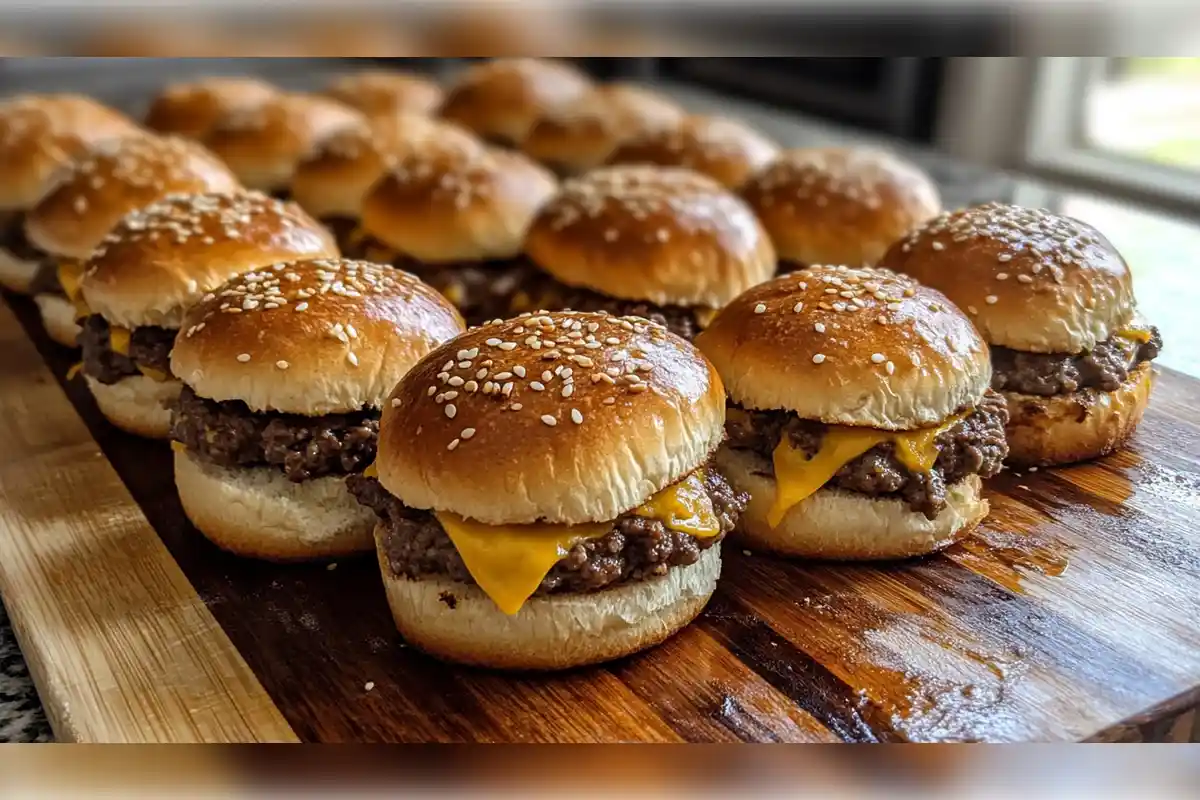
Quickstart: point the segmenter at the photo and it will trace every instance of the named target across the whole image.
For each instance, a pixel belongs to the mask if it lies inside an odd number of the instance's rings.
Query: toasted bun
[[[697,349],[654,323],[598,313],[555,312],[479,326],[430,354],[397,385],[383,411],[377,467],[382,484],[409,507],[450,511],[491,525],[543,521],[568,524],[612,520],[700,466],[722,440],[725,412],[723,388],[715,372]]]
[[[233,278],[188,310],[172,353],[171,370],[205,399],[243,401],[253,410],[318,415],[380,407],[388,392],[415,363],[443,342],[465,329],[459,313],[438,293],[409,274],[393,268],[360,261],[335,259],[281,263]]]
[[[876,263],[892,243],[941,212],[939,193],[930,179],[919,168],[887,152],[865,148],[807,148],[786,151],[746,183],[741,193],[765,225],[781,259],[801,265],[820,264],[868,265]]]
[[[434,113],[443,100],[443,91],[433,80],[414,74],[395,71],[376,71],[359,72],[341,76],[331,81],[324,92],[328,96],[371,117],[393,115],[397,113],[428,115]]]
[[[360,504],[348,493],[343,476],[327,476],[296,483],[289,481],[280,470],[268,467],[231,469],[208,463],[188,452],[175,449],[174,462],[176,487],[185,513],[198,530],[215,545],[238,555],[271,560],[286,561],[331,558],[371,551],[375,513]]]
[[[687,626],[704,608],[716,587],[721,567],[720,547],[707,548],[695,564],[670,569],[664,577],[634,582],[596,593],[537,596],[530,598],[516,615],[505,615],[479,587],[430,576],[414,580],[392,574],[380,545],[381,537],[377,528],[376,538],[386,595],[397,627],[405,639],[428,653],[445,660],[500,669],[521,670],[556,670],[608,661],[652,647]]]
[[[0,286],[17,293],[28,294],[32,282],[40,266],[38,262],[19,259],[11,252],[0,246]]]
[[[450,89],[439,112],[442,117],[460,124],[488,140],[503,144],[517,145],[522,141],[533,122],[548,109],[575,101],[591,89],[591,82],[582,73],[562,62],[525,58],[514,58],[489,61],[466,69]]]
[[[989,504],[981,495],[981,479],[973,474],[947,487],[947,505],[932,522],[921,513],[911,511],[903,501],[890,498],[879,498],[831,488],[823,488],[792,508],[777,527],[772,528],[768,521],[768,513],[774,502],[777,487],[774,478],[763,473],[758,459],[746,453],[723,448],[717,454],[718,467],[736,489],[749,493],[751,498],[739,521],[738,541],[748,547],[788,556],[845,560],[877,560],[913,557],[936,552],[967,536],[988,514]]]
[[[336,215],[357,218],[360,214],[363,197],[376,181],[399,160],[421,151],[467,151],[483,148],[483,144],[472,135],[452,124],[410,113],[398,113],[374,118],[369,123],[339,131],[324,141],[313,155],[300,163],[292,180],[292,197],[311,213],[319,217]]]
[[[163,134],[174,134],[190,138],[203,138],[222,119],[232,114],[242,113],[259,106],[277,96],[279,91],[268,83],[254,78],[242,77],[211,77],[194,82],[174,84],[167,87],[152,101],[144,123],[149,128]]]
[[[1046,397],[1001,391],[1008,405],[1010,418],[1006,431],[1009,447],[1008,463],[1017,466],[1039,466],[1071,463],[1103,456],[1120,449],[1136,429],[1148,404],[1152,388],[1153,375],[1150,363],[1144,363],[1132,371],[1124,382],[1114,391],[1085,390],[1071,394]]]
[[[216,123],[204,141],[232,170],[247,188],[274,191],[288,186],[298,163],[313,153],[320,143],[339,130],[365,123],[365,118],[358,112],[333,100],[315,95],[287,94],[278,96],[258,106],[232,113]]]
[[[86,382],[94,397],[98,407],[108,420],[121,429],[132,434],[149,438],[168,439],[171,429],[171,406],[178,399],[182,384],[175,380],[157,381],[145,376],[137,375],[125,377],[112,384],[104,384],[85,374]]]
[[[255,191],[227,194],[173,195],[125,216],[102,241],[87,264],[79,288],[88,307],[114,324],[129,328],[146,325],[179,328],[186,308],[227,280],[248,271],[280,262],[304,258],[337,258],[339,252],[330,234],[296,205],[277,201]]]
[[[68,94],[21,95],[0,103],[0,184],[0,211],[15,210],[22,211],[31,208],[53,187],[57,172],[73,158],[81,156],[88,148],[107,141],[143,135],[136,125],[123,115],[83,96]]]
[[[492,148],[441,149],[415,152],[403,159],[371,188],[362,202],[362,226],[367,232],[392,248],[427,263],[510,259],[520,253],[528,227],[535,213],[553,194],[557,186],[552,174],[520,154]]]
[[[535,122],[522,143],[522,149],[526,154],[563,174],[578,174],[602,165],[620,143],[647,133],[679,124],[685,114],[681,107],[657,93],[631,85],[618,83],[599,87],[572,103],[550,109]]]
[[[988,348],[968,319],[941,294],[910,279],[882,269],[815,266],[777,278],[748,291],[724,308],[697,338],[697,344],[717,367],[733,400],[747,408],[793,410],[802,418],[833,424],[865,426],[887,430],[906,430],[938,423],[965,406],[974,406],[989,386],[992,372]]]
[[[894,244],[881,263],[942,291],[968,314],[990,344],[1037,353],[1077,353],[1089,350],[1134,319],[1135,305],[1131,274],[1123,258],[1103,235],[1090,225],[1043,210],[991,203],[939,216],[904,240]]]
[[[764,136],[738,121],[724,117],[691,115],[673,127],[656,129],[620,144],[608,159],[608,164],[647,164],[672,167],[686,167],[712,177],[728,188],[737,189],[752,175],[769,163],[779,152],[778,146]]]
[[[63,296],[52,294],[38,294],[34,298],[47,334],[52,341],[64,347],[78,348],[77,339],[82,330],[76,321],[76,310],[73,304]]]
[[[711,179],[688,170],[637,166],[621,166],[600,169],[564,183],[562,191],[542,209],[529,230],[525,250],[538,266],[565,284],[586,287],[617,298],[649,301],[661,305],[719,307],[747,289],[771,277],[777,268],[773,249],[760,224],[745,203]]]
[[[148,205],[161,198],[174,193],[226,192],[238,189],[237,180],[221,162],[199,144],[179,138],[143,136],[104,144],[74,162],[54,189],[49,192],[26,217],[25,232],[31,243],[49,253],[82,260],[87,258],[108,232],[129,212]]]

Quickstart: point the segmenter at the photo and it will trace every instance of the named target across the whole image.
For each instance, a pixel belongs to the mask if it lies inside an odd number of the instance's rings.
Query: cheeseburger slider
[[[770,162],[778,154],[778,147],[769,139],[738,121],[724,117],[692,115],[669,127],[652,129],[620,144],[608,158],[608,164],[646,164],[670,167],[686,167],[714,178],[727,188],[737,189],[753,174]]]
[[[443,101],[443,91],[433,80],[415,74],[396,71],[381,71],[375,70],[353,73],[336,78],[325,88],[325,94],[333,99],[358,110],[369,118],[402,114],[432,115]]]
[[[25,215],[54,185],[59,170],[73,158],[81,156],[88,148],[102,142],[143,134],[132,122],[120,114],[82,96],[62,94],[58,95],[21,95],[0,103],[0,285],[17,292],[30,293],[32,283],[47,255],[27,239],[24,230]]]
[[[1153,360],[1163,346],[1159,332],[1138,316],[1129,268],[1110,242],[1090,225],[1045,211],[992,203],[942,215],[892,247],[881,262],[938,289],[965,310],[991,346],[992,384],[1008,401],[1010,462],[1020,465],[1062,464],[1101,456],[1118,449],[1134,431],[1150,398]]]
[[[490,61],[467,68],[450,88],[439,112],[441,116],[470,130],[491,143],[509,147],[519,146],[532,124],[550,109],[576,101],[592,89],[591,81],[582,73],[562,62],[529,58],[509,58]]]
[[[544,206],[531,225],[526,242],[526,254],[545,274],[514,296],[514,312],[546,308],[566,308],[643,316],[666,326],[673,332],[690,340],[720,307],[745,290],[774,275],[776,264],[772,245],[747,205],[712,179],[690,170],[635,166],[602,168],[564,183],[561,193]]]
[[[785,151],[744,185],[740,193],[766,227],[785,269],[817,264],[874,265],[893,242],[938,214],[941,210],[938,192],[931,180],[918,168],[885,151],[863,148],[810,148]]]
[[[280,91],[263,81],[245,77],[212,77],[193,82],[169,85],[152,100],[145,122],[146,127],[163,134],[172,134],[197,139],[203,138],[221,120],[231,115],[249,111],[276,97]]]
[[[171,355],[171,371],[185,383],[173,419],[176,484],[186,515],[205,536],[224,549],[243,555],[282,560],[331,557],[370,549],[374,517],[347,493],[344,478],[367,467],[375,457],[379,412],[389,390],[423,356],[464,329],[460,316],[438,294],[412,276],[390,267],[350,260],[316,260],[280,263],[243,274],[208,294],[186,314]]]
[[[987,346],[967,318],[940,293],[884,269],[815,266],[774,279],[745,293],[723,309],[696,342],[720,372],[729,394],[728,438],[717,460],[735,487],[752,495],[741,528],[749,544],[782,554],[841,559],[880,559],[931,553],[967,535],[989,512],[981,493],[981,479],[997,473],[1006,454],[1004,400],[988,388],[991,374]]]
[[[478,327],[431,353],[398,384],[384,408],[377,461],[367,476],[350,478],[351,491],[380,515],[375,537],[387,595],[398,628],[407,640],[441,658],[503,669],[556,669],[613,659],[654,645],[685,626],[706,604],[720,573],[719,542],[734,526],[746,499],[732,490],[709,460],[723,437],[724,401],[721,381],[694,347],[645,319],[593,313],[545,312]]]
[[[83,306],[91,312],[82,321],[82,372],[102,412],[118,427],[139,435],[166,439],[170,431],[170,407],[180,393],[181,383],[170,374],[170,353],[186,309],[225,281],[247,271],[298,258],[338,257],[337,248],[328,232],[297,207],[254,192],[245,193],[173,195],[125,216],[100,244],[85,265],[79,288]]]
[[[372,260],[391,263],[413,273],[443,293],[462,312],[469,325],[508,315],[514,291],[532,271],[520,253],[531,219],[557,188],[553,175],[517,152],[472,146],[463,148],[419,148],[402,160],[370,189],[362,202],[362,252]]]
[[[25,237],[46,255],[34,280],[35,297],[49,336],[62,345],[74,347],[80,330],[76,322],[76,302],[83,263],[105,236],[126,214],[174,193],[225,192],[239,189],[238,181],[223,164],[198,143],[178,138],[146,135],[102,144],[72,163],[60,175],[55,187],[26,215]]]

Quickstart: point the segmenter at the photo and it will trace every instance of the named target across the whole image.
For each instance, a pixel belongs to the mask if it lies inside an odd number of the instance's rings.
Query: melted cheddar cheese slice
[[[166,382],[171,380],[171,375],[156,369],[135,364],[135,366],[141,374],[157,382]]]
[[[110,329],[110,346],[113,351],[121,355],[128,356],[131,337],[131,330],[113,325]]]
[[[1133,327],[1122,329],[1115,331],[1116,336],[1143,344],[1149,342],[1151,338],[1151,330]]]
[[[68,300],[75,306],[77,318],[88,316],[90,311],[80,292],[80,285],[84,271],[83,262],[68,259],[60,262],[56,270],[58,279]]]

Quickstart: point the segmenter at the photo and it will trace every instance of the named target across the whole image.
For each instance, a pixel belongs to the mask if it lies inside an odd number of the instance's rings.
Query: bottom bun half
[[[38,262],[19,259],[6,249],[0,247],[0,286],[22,294],[28,294],[33,280],[39,268]]]
[[[37,294],[35,298],[47,334],[56,343],[66,347],[74,348],[78,347],[77,338],[82,331],[76,320],[76,310],[74,305],[64,297],[52,294]]]
[[[369,552],[372,548],[372,531],[377,518],[371,510],[359,504],[349,493],[341,476],[327,476],[294,484],[275,468],[225,468],[205,462],[188,452],[176,449],[174,460],[176,486],[185,512],[193,524],[213,543],[226,550],[242,556],[281,561],[320,559]]]
[[[1153,382],[1152,368],[1149,363],[1144,363],[1132,371],[1120,387],[1110,392],[1091,390],[1049,397],[1002,392],[1007,402],[1010,417],[1006,432],[1009,448],[1007,463],[1016,466],[1040,466],[1071,463],[1107,455],[1122,447],[1140,423],[1149,401]]]
[[[989,505],[981,496],[981,479],[974,474],[947,487],[947,505],[933,521],[910,509],[900,500],[874,497],[835,489],[821,489],[791,509],[778,527],[772,528],[766,518],[777,494],[774,477],[761,474],[762,462],[754,456],[723,447],[717,453],[718,466],[734,487],[750,494],[751,498],[737,528],[740,541],[748,546],[782,555],[841,560],[881,560],[914,557],[936,552],[965,537],[987,516]]]
[[[393,575],[383,551],[383,528],[376,528],[377,551],[388,601],[399,632],[411,643],[430,654],[449,661],[507,670],[557,670],[612,660],[653,647],[688,625],[703,609],[715,589],[721,568],[720,546],[709,547],[695,564],[670,569],[664,577],[635,582],[595,593],[536,596],[529,599],[516,615],[507,615],[477,586],[439,578],[410,579]]]
[[[89,376],[85,378],[98,406],[107,419],[120,429],[132,434],[149,438],[165,439],[169,437],[171,426],[171,406],[178,398],[183,384],[177,380],[157,381],[143,375],[127,376],[112,384],[105,384]]]

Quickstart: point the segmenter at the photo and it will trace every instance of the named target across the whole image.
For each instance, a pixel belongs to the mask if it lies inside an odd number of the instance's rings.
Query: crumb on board
[[[326,567],[327,571],[332,571],[337,569],[338,564],[335,562],[330,562]]]
[[[364,686],[365,691],[369,692],[373,690],[376,684],[372,681],[367,681]]]

